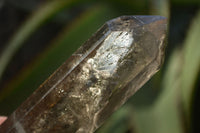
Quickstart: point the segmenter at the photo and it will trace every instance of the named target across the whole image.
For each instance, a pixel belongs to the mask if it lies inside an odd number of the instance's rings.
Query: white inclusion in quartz
[[[126,55],[134,40],[131,33],[130,33],[126,31],[113,31],[112,33],[108,35],[108,36],[104,41],[103,43],[97,51],[96,55],[92,58],[88,60],[88,63],[91,63],[93,66],[93,68],[99,71],[106,71],[107,74],[112,74],[115,69],[120,58],[122,58]]]
[[[103,42],[100,47],[96,52],[95,56],[93,57],[88,59],[86,64],[84,65],[82,69],[83,71],[80,76],[78,76],[82,83],[83,82],[87,82],[90,78],[90,73],[91,69],[93,72],[93,76],[97,79],[97,83],[89,87],[89,90],[95,99],[94,101],[95,105],[99,105],[98,104],[101,99],[101,97],[102,91],[107,84],[108,83],[106,79],[110,77],[117,68],[118,63],[120,59],[124,57],[130,50],[129,50],[134,40],[131,33],[124,31],[114,31],[108,35]]]

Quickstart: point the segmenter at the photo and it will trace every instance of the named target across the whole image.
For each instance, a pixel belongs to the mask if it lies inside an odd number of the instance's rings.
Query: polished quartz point
[[[167,23],[166,18],[159,16],[122,16],[107,22],[87,41],[58,69],[17,109],[0,128],[0,133],[92,133],[117,109],[146,82],[157,72],[162,64],[164,56],[164,50],[165,46],[164,41],[166,35]]]

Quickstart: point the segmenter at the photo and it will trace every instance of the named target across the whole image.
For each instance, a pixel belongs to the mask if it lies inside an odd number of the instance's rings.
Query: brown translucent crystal
[[[158,71],[163,61],[164,55],[164,50],[165,46],[164,42],[167,27],[165,18],[160,16],[122,16],[107,22],[87,41],[58,69],[17,109],[0,127],[0,133],[92,133],[118,108]]]

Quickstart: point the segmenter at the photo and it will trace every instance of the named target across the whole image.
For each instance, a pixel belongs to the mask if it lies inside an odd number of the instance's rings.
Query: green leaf
[[[187,37],[184,44],[184,50],[183,57],[184,55],[183,62],[183,68],[181,78],[182,76],[181,84],[183,100],[184,108],[186,112],[187,117],[188,121],[190,116],[191,111],[191,107],[192,97],[194,92],[195,86],[196,81],[198,77],[198,73],[200,70],[200,46],[199,41],[200,43],[200,36],[199,38],[200,32],[200,9],[196,17],[191,25],[190,29],[188,32]]]
[[[11,39],[6,46],[7,46],[3,52],[1,53],[0,60],[0,80],[1,80],[3,73],[8,64],[17,51],[24,43],[33,32],[35,31],[49,19],[51,18],[58,12],[64,8],[68,7],[80,0],[58,0],[60,1],[55,0],[57,1],[52,1],[47,3],[44,5],[38,10],[28,19]]]
[[[150,7],[150,11],[152,15],[159,15],[164,16],[168,18],[169,18],[170,14],[169,5],[169,0],[150,0],[150,4],[151,2]]]

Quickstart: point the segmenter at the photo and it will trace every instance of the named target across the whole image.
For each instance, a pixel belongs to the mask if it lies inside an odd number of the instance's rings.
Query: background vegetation
[[[121,108],[113,114],[110,118],[96,133],[182,133],[186,132],[195,133],[200,132],[200,101],[198,97],[200,96],[200,8],[200,0],[104,0],[16,0],[1,0],[0,3],[0,115],[8,115],[12,112],[57,68],[85,41],[105,22],[110,19],[123,15],[161,15],[168,18],[169,24],[168,45],[166,51],[166,58],[162,69]]]

